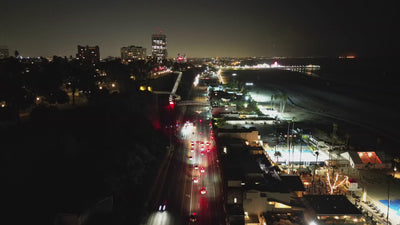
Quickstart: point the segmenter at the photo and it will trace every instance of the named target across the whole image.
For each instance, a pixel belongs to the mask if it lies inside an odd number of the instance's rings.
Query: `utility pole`
[[[289,120],[288,122],[287,137],[288,154],[289,167],[290,167],[291,163],[290,158],[290,147],[289,136],[290,122]],[[289,168],[287,169],[289,170]]]
[[[292,120],[292,125],[291,140],[291,144],[293,149],[292,160],[294,163],[294,146],[293,141],[294,135],[293,133],[294,129],[294,125],[295,117],[293,117]],[[292,173],[293,171],[293,162],[291,167]]]
[[[299,167],[302,168],[302,162],[301,158],[302,154],[302,143],[301,136],[299,140],[300,140],[300,156],[299,163]]]
[[[388,199],[387,208],[387,218],[386,216],[387,225],[389,225],[389,219],[390,203],[390,179],[389,177],[388,186],[388,190],[387,192],[388,196],[387,194]]]

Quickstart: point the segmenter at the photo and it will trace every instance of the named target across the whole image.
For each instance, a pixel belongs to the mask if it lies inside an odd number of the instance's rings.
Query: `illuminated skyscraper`
[[[131,45],[133,46],[123,47],[121,49],[121,62],[124,63],[128,63],[133,61],[134,60],[144,60],[146,57],[146,48],[141,47]]]
[[[152,37],[152,57],[156,59],[158,63],[162,63],[162,61],[167,59],[168,56],[167,51],[167,39],[165,34],[161,34],[161,32],[158,34],[153,34]]]
[[[100,61],[99,46],[93,46],[95,47],[87,46],[82,46],[78,45],[78,52],[76,56],[79,60],[90,63],[97,63]]]
[[[1,45],[0,46],[0,59],[9,57],[9,50],[7,46]]]

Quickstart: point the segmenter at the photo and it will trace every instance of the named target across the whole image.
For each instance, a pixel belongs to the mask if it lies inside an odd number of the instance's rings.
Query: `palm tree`
[[[318,164],[318,160],[319,152],[317,151],[315,151],[316,161],[315,168],[314,166],[313,180],[313,187],[314,185],[315,175]]]
[[[289,164],[291,163],[290,160],[290,135],[289,133],[290,129],[290,125],[291,121],[288,121],[287,135],[286,139],[287,138],[288,155],[289,160]]]
[[[285,106],[287,102],[288,98],[289,97],[285,94],[284,94],[281,96],[282,108],[281,112],[283,113],[285,110]]]
[[[291,139],[292,153],[292,162],[294,162],[294,151],[295,153],[293,141],[294,135],[293,137],[294,133],[293,135],[294,128],[294,124],[296,117],[292,117],[292,128],[291,137],[290,141]]]
[[[278,164],[279,160],[278,162],[278,158],[282,156],[281,152],[277,151],[274,153],[274,155],[276,158],[276,164]]]
[[[397,170],[397,164],[400,163],[400,157],[398,156],[397,156],[393,159],[394,163],[394,171]]]
[[[300,139],[298,140],[300,144],[300,156],[299,163],[301,165],[299,165],[301,169],[302,165],[302,159],[301,161],[302,155],[302,140]]]
[[[346,141],[345,145],[347,149],[349,146],[349,141],[351,136],[349,135],[351,134],[346,133],[348,134],[345,134]]]
[[[275,95],[271,95],[270,99],[271,98],[270,102],[271,100],[271,106],[273,110],[274,108],[274,101]]]

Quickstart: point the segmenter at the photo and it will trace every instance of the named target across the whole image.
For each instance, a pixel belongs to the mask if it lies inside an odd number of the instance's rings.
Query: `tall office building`
[[[146,48],[141,47],[132,45],[133,46],[123,47],[121,49],[121,62],[124,63],[128,63],[133,61],[134,60],[142,60],[146,59]]]
[[[94,47],[88,46],[82,46],[78,45],[78,52],[76,56],[79,60],[90,63],[97,63],[100,61],[99,46],[92,46]]]
[[[167,39],[165,34],[161,34],[161,32],[158,34],[153,34],[152,37],[152,57],[156,59],[158,63],[162,63],[162,61],[167,59],[168,56],[167,51]]]
[[[7,46],[1,45],[0,46],[0,59],[1,59],[9,57],[9,50]]]

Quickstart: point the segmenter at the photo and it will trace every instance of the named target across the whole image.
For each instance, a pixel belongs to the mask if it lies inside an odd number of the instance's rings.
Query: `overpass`
[[[178,106],[202,106],[206,107],[211,105],[207,102],[203,102],[188,100],[184,100],[186,101],[182,101],[178,102]]]
[[[153,94],[168,95],[170,95],[170,99],[172,95],[173,99],[178,100],[182,99],[181,98],[181,96],[175,93],[170,92],[166,91],[152,91]]]
[[[164,94],[169,95],[169,101],[178,100],[182,99],[181,98],[181,96],[177,95],[176,92],[182,77],[183,72],[179,72],[179,74],[174,84],[174,86],[171,92],[165,91],[152,91],[152,93],[157,94]]]

